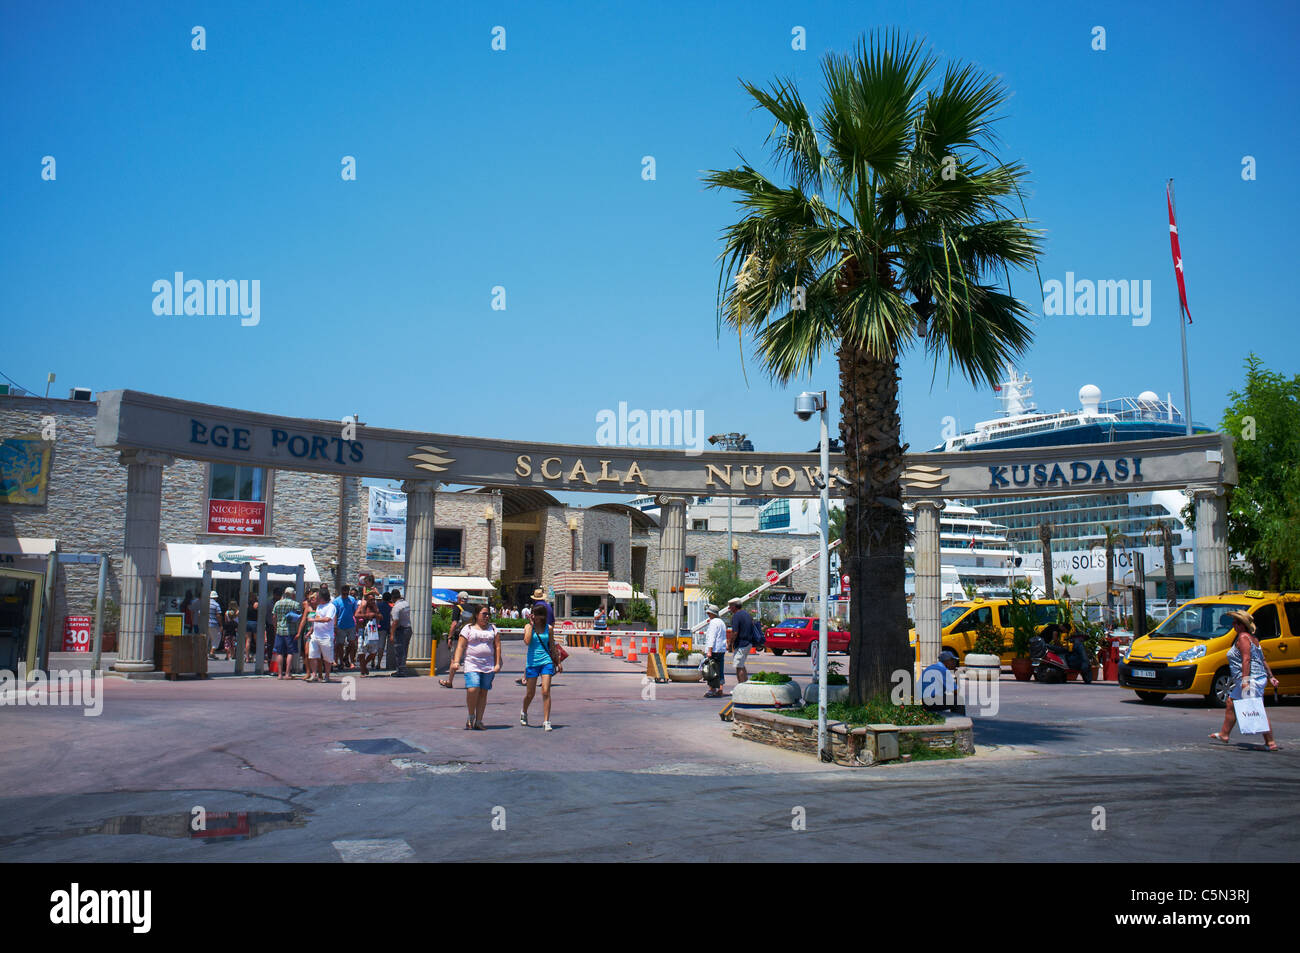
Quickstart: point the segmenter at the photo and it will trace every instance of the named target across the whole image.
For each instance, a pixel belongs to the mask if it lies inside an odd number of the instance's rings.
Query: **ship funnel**
[[[1101,391],[1097,386],[1089,384],[1082,387],[1077,394],[1084,416],[1097,416],[1101,397]]]

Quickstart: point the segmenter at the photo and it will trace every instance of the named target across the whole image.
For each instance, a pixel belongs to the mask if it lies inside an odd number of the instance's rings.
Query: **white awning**
[[[264,547],[251,545],[190,544],[166,543],[162,546],[159,575],[198,580],[202,578],[204,561],[243,563],[251,563],[250,578],[255,581],[259,567],[264,564],[287,566],[304,565],[304,583],[321,582],[310,549],[296,548]],[[213,579],[238,580],[241,575],[237,572],[214,571]],[[278,582],[293,581],[295,577],[291,574],[269,573],[267,579]]]
[[[608,590],[609,594],[617,599],[632,599],[634,596],[633,586],[629,583],[615,581],[608,582]]]
[[[432,589],[446,589],[458,592],[463,591],[472,592],[495,591],[495,587],[491,581],[484,577],[458,576],[440,576],[434,575],[432,579]]]
[[[0,554],[44,557],[57,548],[57,539],[49,538],[26,538],[0,537]]]

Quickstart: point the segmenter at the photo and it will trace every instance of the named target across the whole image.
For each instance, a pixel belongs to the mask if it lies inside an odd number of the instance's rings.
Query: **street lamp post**
[[[823,762],[832,760],[828,743],[827,714],[828,601],[829,597],[828,563],[829,483],[829,447],[826,392],[803,392],[795,400],[795,414],[801,420],[810,420],[814,412],[820,412],[820,469],[819,473],[820,515],[818,527],[819,563],[819,629],[816,665],[818,681],[818,757]]]

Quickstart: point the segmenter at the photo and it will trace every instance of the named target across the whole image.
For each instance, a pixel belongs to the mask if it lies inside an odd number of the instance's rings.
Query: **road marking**
[[[343,863],[377,863],[401,861],[414,856],[414,851],[404,839],[376,839],[374,840],[344,840],[332,842],[332,846],[337,850]]]

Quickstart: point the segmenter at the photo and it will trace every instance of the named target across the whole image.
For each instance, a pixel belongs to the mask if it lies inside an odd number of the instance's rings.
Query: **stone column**
[[[163,468],[174,461],[170,456],[148,451],[127,451],[120,454],[119,462],[128,468],[123,567],[120,578],[121,606],[118,641],[118,656],[112,670],[123,674],[154,672],[154,645],[159,585],[159,533]],[[203,612],[207,611],[205,597]]]
[[[940,511],[945,507],[941,500],[920,500],[913,503],[915,535],[914,544],[914,577],[915,581],[914,610],[918,643],[919,664],[922,668],[936,661],[941,647],[940,607],[941,593]]]
[[[657,624],[659,630],[676,633],[681,626],[682,612],[684,602],[685,526],[686,498],[663,495],[658,497],[661,516],[661,529],[658,577]]]
[[[414,674],[428,675],[432,663],[431,604],[435,502],[438,482],[429,480],[407,480],[401,486],[407,497],[407,521],[409,536],[409,548],[405,565],[406,581],[406,597],[411,606],[412,634],[407,655],[407,669]]]
[[[1226,499],[1223,487],[1193,488],[1195,515],[1195,593],[1196,597],[1217,595],[1230,588],[1229,561],[1226,520]]]

